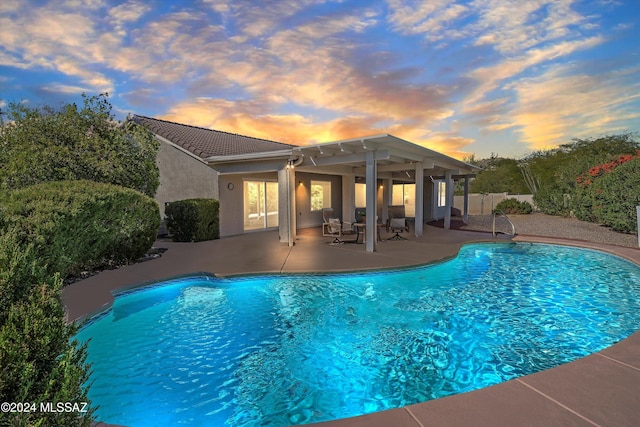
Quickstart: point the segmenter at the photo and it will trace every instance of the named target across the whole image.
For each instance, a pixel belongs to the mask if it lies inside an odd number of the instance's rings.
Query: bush
[[[16,189],[45,182],[68,180],[88,180],[113,184],[131,188],[153,197],[159,185],[159,170],[155,160],[160,144],[148,130],[129,121],[123,124],[115,120],[107,94],[89,97],[83,94],[84,106],[80,108],[74,104],[67,104],[57,109],[50,107],[33,108],[22,103],[10,103],[0,116],[0,189]],[[8,123],[3,122],[3,116],[8,118]]]
[[[151,247],[157,235],[160,220],[158,204],[152,199],[134,190],[109,184],[86,181],[61,181],[40,184],[12,191],[6,191],[0,194],[0,231],[13,226],[19,230],[19,237],[23,243],[32,242],[37,259],[48,261],[48,273],[59,272],[62,276],[75,275],[84,270],[130,262],[143,256]]]
[[[495,211],[502,211],[507,214],[530,214],[533,210],[532,206],[529,202],[525,201],[519,201],[513,198],[509,198],[502,201],[498,203],[495,207]]]
[[[571,197],[567,189],[556,183],[551,183],[540,187],[533,197],[533,199],[538,209],[546,214],[560,216],[569,216],[571,212],[570,203]]]
[[[165,210],[167,229],[171,235],[173,241],[185,242],[211,240],[219,237],[219,202],[214,199],[188,199],[169,203]]]
[[[640,205],[640,161],[640,157],[619,166],[614,170],[595,179],[592,184],[588,186],[593,212],[593,217],[596,222],[610,227],[616,231],[629,233],[638,231],[637,226],[637,219],[636,206]]]
[[[555,215],[569,216],[575,209],[575,196],[580,183],[577,179],[595,165],[604,164],[605,162],[635,154],[640,147],[635,134],[629,133],[625,134],[604,136],[596,139],[577,139],[568,144],[562,145],[556,149],[544,152],[538,152],[531,155],[521,161],[531,182],[536,183],[538,189],[535,193],[534,200],[538,209],[548,214]]]
[[[77,331],[76,325],[66,325],[64,309],[60,297],[62,281],[58,275],[49,275],[31,245],[22,245],[18,229],[12,228],[0,235],[0,348],[0,402],[28,402],[35,405],[35,411],[28,412],[0,413],[0,425],[25,426],[89,426],[93,417],[93,409],[87,396],[87,382],[89,378],[89,367],[86,362],[86,345],[80,346],[72,338]],[[70,412],[40,412],[40,403],[57,402],[87,403],[86,413]]]

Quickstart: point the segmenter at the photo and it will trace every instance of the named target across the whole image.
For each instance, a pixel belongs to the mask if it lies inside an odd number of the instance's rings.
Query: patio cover
[[[416,183],[416,197],[415,232],[418,237],[423,234],[423,214],[424,176],[446,179],[447,207],[445,215],[445,227],[450,223],[450,208],[453,198],[453,189],[450,184],[451,178],[472,177],[480,168],[466,163],[427,148],[388,134],[379,135],[312,145],[296,146],[289,149],[273,151],[269,153],[254,153],[231,156],[212,156],[204,160],[221,173],[235,173],[274,170],[278,171],[279,194],[280,206],[280,239],[290,245],[294,244],[296,231],[295,218],[295,196],[294,187],[296,170],[330,174],[343,176],[343,200],[348,202],[343,204],[343,217],[353,217],[352,200],[356,176],[364,177],[366,185],[366,206],[368,218],[375,218],[377,210],[377,179],[383,179]],[[370,252],[375,250],[375,222],[371,221],[365,226],[366,250]],[[468,179],[465,179],[465,197],[468,192]]]

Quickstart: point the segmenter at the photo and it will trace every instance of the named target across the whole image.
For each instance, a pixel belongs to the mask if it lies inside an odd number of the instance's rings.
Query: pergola
[[[342,176],[342,218],[352,218],[354,214],[355,195],[354,190],[356,177],[364,177],[366,186],[366,214],[368,218],[376,218],[377,207],[376,186],[378,180],[386,180],[386,200],[390,201],[390,190],[394,181],[407,182],[410,176],[415,184],[415,233],[417,237],[422,236],[424,219],[423,204],[425,176],[444,178],[446,183],[445,228],[450,228],[451,210],[453,203],[453,192],[452,179],[464,178],[464,213],[465,221],[468,213],[468,196],[469,180],[480,168],[388,134],[379,135],[320,144],[301,146],[269,152],[206,157],[205,162],[222,174],[269,172],[278,171],[278,206],[280,242],[293,246],[296,239],[296,218],[295,177],[296,171],[310,172]],[[366,252],[374,252],[376,245],[376,221],[368,221],[365,227]]]
[[[366,186],[366,214],[368,218],[376,218],[377,206],[377,180],[387,180],[385,200],[390,200],[390,189],[394,180],[406,182],[409,176],[415,184],[415,237],[422,237],[424,219],[423,204],[425,176],[444,178],[446,183],[445,228],[450,228],[453,193],[452,178],[465,178],[464,216],[466,221],[468,213],[468,198],[469,178],[475,175],[479,168],[440,153],[387,134],[321,144],[302,146],[293,148],[284,168],[278,169],[279,196],[280,204],[280,241],[293,245],[296,238],[296,215],[294,187],[296,170],[330,174],[342,176],[343,219],[354,217],[354,190],[356,177],[364,177]],[[366,252],[374,252],[376,245],[376,221],[368,221],[365,227]]]

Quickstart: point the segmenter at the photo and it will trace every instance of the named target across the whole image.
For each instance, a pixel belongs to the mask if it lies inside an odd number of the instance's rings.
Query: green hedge
[[[498,203],[495,207],[494,211],[502,211],[507,214],[528,214],[532,213],[533,209],[532,205],[526,201],[519,201],[514,198],[510,198],[502,201]]]
[[[160,221],[158,204],[152,199],[134,190],[109,184],[86,181],[56,181],[0,193],[0,232],[14,226],[19,232],[19,238],[24,243],[33,243],[36,256],[48,264],[47,269],[49,273],[59,272],[63,276],[76,275],[82,271],[104,266],[121,264],[138,259],[150,249],[156,237]]]
[[[185,242],[210,240],[219,238],[219,202],[214,199],[188,199],[169,203],[165,210],[166,221],[167,229],[172,237],[173,241]]]

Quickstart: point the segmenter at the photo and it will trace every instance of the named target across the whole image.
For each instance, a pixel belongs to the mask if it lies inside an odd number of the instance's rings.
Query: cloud
[[[109,9],[108,14],[110,24],[114,26],[114,30],[122,36],[126,35],[126,30],[125,25],[138,21],[143,16],[151,10],[150,6],[144,3],[136,1],[131,1]]]
[[[104,74],[94,69],[91,65],[94,63],[91,46],[96,37],[96,31],[93,21],[88,17],[77,13],[61,10],[55,4],[49,7],[31,10],[27,13],[17,13],[12,16],[0,19],[0,38],[4,50],[0,57],[0,65],[6,65],[23,69],[53,69],[65,75],[79,78],[81,83],[98,92],[111,91],[114,87],[113,82]]]
[[[59,94],[69,94],[74,95],[80,93],[87,93],[91,91],[87,87],[83,87],[70,85],[54,84],[56,85],[46,85],[42,87],[42,90]]]
[[[399,0],[388,0],[390,12],[388,19],[393,26],[394,30],[402,34],[424,34],[427,39],[431,41],[439,40],[453,36],[448,32],[453,22],[465,16],[469,12],[469,7],[461,4],[453,4],[449,1],[445,0],[429,1],[430,2],[418,1],[410,2]]]
[[[515,77],[521,74],[526,70],[534,66],[563,57],[567,56],[577,51],[592,48],[602,43],[605,39],[601,36],[595,36],[583,40],[571,41],[552,44],[543,48],[531,49],[518,57],[506,59],[495,65],[487,67],[480,67],[468,73],[468,77],[473,79],[479,83],[476,89],[466,98],[464,103],[466,108],[470,108],[475,104],[482,101],[485,96],[499,87],[505,81]]]
[[[518,105],[513,114],[514,121],[520,128],[522,139],[529,144],[532,149],[543,149],[567,142],[568,136],[579,137],[628,129],[627,121],[640,117],[640,113],[632,106],[640,97],[640,85],[638,81],[638,69],[631,70],[627,73],[608,73],[600,75],[589,75],[577,73],[571,67],[559,66],[538,77],[520,82],[516,90],[518,95]],[[633,81],[626,83],[625,78]]]

